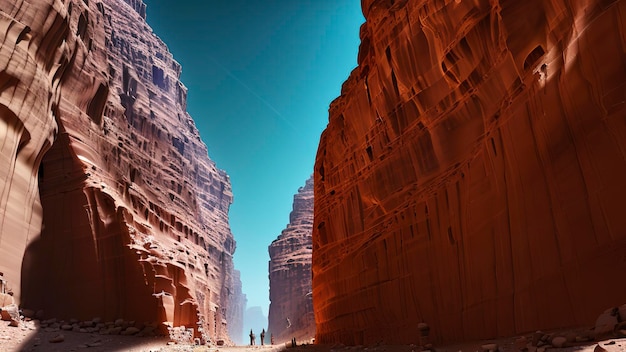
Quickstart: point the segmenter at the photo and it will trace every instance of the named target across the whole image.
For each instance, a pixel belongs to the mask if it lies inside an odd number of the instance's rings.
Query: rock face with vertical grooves
[[[295,337],[300,341],[307,340],[315,336],[315,324],[313,312],[311,289],[311,239],[313,219],[313,178],[311,177],[294,197],[293,209],[290,215],[290,222],[278,237],[269,247],[270,260],[269,265],[270,295],[269,322],[268,332],[274,336],[276,343],[288,341]]]
[[[64,0],[14,1],[0,0],[0,158],[6,167],[0,168],[0,269],[21,306],[45,312],[48,317],[87,319],[99,317],[105,320],[124,319],[190,327],[207,339],[228,339],[228,318],[241,326],[241,307],[235,306],[242,301],[239,277],[235,274],[232,257],[236,246],[228,224],[228,210],[233,198],[228,176],[210,160],[193,121],[186,111],[186,89],[179,80],[181,68],[144,20],[146,7],[141,0]]]
[[[555,0],[507,1],[362,0],[366,22],[362,27],[358,65],[344,85],[341,96],[331,104],[329,124],[321,137],[315,168],[315,217],[313,233],[313,294],[318,343],[418,343],[418,323],[428,323],[432,341],[480,339],[550,328],[591,325],[600,312],[624,302],[626,260],[626,218],[623,214],[626,191],[626,49],[626,1],[569,1]]]

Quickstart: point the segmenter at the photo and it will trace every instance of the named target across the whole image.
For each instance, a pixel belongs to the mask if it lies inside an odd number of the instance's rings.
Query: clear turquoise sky
[[[235,265],[241,272],[244,292],[248,299],[248,306],[261,306],[266,316],[269,307],[268,246],[287,225],[294,195],[312,173],[320,134],[327,124],[329,103],[340,94],[341,85],[356,66],[359,28],[363,21],[359,0],[208,0],[188,1],[144,0],[148,5],[147,20],[154,31],[167,45],[183,69],[181,81],[188,87],[188,111],[194,119],[203,140],[208,146],[210,158],[230,175],[234,196],[230,212],[230,226],[237,242]]]

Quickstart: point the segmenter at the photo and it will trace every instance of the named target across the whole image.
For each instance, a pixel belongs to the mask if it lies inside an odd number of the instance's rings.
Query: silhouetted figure
[[[264,345],[265,331],[264,329],[263,329],[260,335],[261,341],[261,343],[262,347]]]
[[[271,345],[274,345],[274,339],[273,332],[270,336],[271,340]]]
[[[252,330],[251,328],[249,336],[250,338],[250,345],[253,346],[255,345],[255,335]]]
[[[292,347],[297,347],[297,344],[296,339],[294,336],[292,339]]]

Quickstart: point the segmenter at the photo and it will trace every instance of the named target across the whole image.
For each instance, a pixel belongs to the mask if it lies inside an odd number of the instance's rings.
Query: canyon
[[[311,276],[313,209],[313,179],[312,176],[298,192],[294,197],[292,212],[289,217],[289,224],[271,244],[268,249],[270,257],[269,268],[270,292],[270,298],[268,334],[272,335],[277,343],[289,341],[294,337],[299,341],[310,341],[315,335],[315,324],[311,291]]]
[[[623,214],[626,191],[625,49],[626,1],[596,0],[499,0],[453,1],[361,0],[366,23],[361,27],[358,65],[342,87],[341,96],[331,103],[328,126],[322,134],[315,164],[312,270],[313,303],[317,328],[316,343],[371,344],[419,344],[419,324],[428,324],[432,342],[448,342],[510,336],[530,331],[592,325],[599,313],[624,303],[626,259],[626,219]]]
[[[20,1],[0,0],[0,160],[5,167],[0,168],[0,270],[17,304],[50,318],[87,320],[97,317],[105,321],[120,319],[159,324],[162,333],[175,326],[191,329],[194,336],[210,341],[230,341],[230,336],[241,335],[245,302],[239,274],[234,268],[233,257],[236,245],[228,221],[228,211],[233,199],[229,176],[212,161],[191,117],[186,111],[186,88],[179,80],[181,68],[166,47],[145,22],[146,6],[141,0],[56,0]]]

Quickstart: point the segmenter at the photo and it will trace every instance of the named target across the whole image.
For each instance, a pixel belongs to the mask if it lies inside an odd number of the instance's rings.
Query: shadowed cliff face
[[[70,1],[0,1],[0,131],[2,138],[0,157],[5,166],[0,171],[0,267],[22,307],[43,309],[47,317],[89,319],[97,316],[105,320],[124,319],[194,327],[196,333],[210,339],[228,339],[229,323],[241,327],[243,299],[239,277],[235,272],[232,259],[235,243],[228,224],[228,209],[233,199],[228,176],[210,160],[191,117],[186,112],[186,89],[179,80],[181,68],[172,58],[165,45],[145,23],[145,5],[140,0]]]
[[[311,238],[313,219],[313,178],[310,178],[294,197],[293,209],[290,215],[290,222],[277,239],[273,241],[269,248],[270,259],[269,266],[270,294],[269,323],[268,333],[273,334],[276,343],[290,341],[295,336],[299,341],[310,340],[315,334],[315,324],[313,312],[311,289]]]
[[[341,96],[331,105],[329,123],[321,138],[315,168],[315,218],[313,232],[313,294],[318,343],[418,343],[417,323],[429,323],[433,340],[448,341],[485,338],[558,327],[590,325],[602,310],[623,303],[626,281],[620,279],[626,269],[626,219],[623,215],[626,186],[625,53],[624,32],[626,1],[415,1],[363,0],[362,5],[367,22],[362,26],[359,65],[344,84]]]

